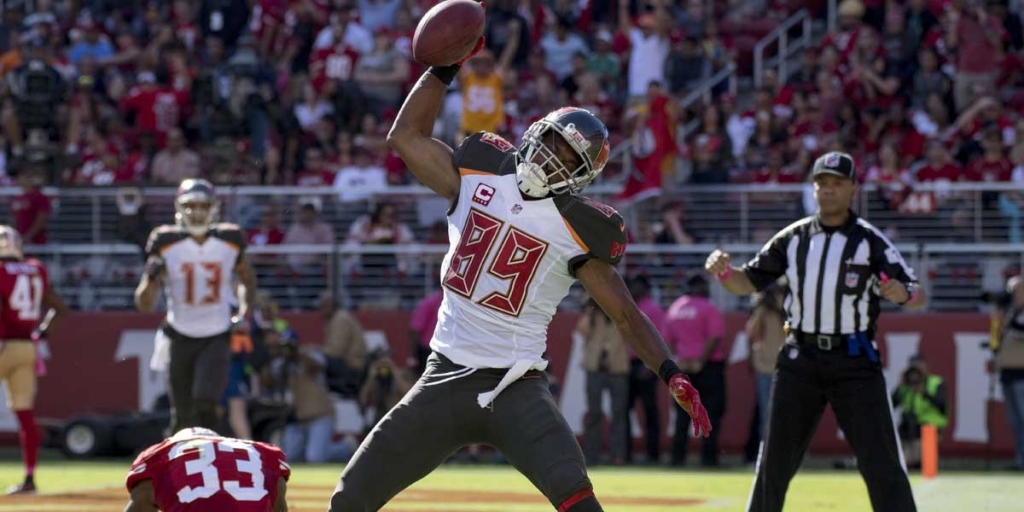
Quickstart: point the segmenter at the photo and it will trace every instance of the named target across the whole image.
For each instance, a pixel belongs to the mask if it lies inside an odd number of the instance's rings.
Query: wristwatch
[[[907,299],[898,305],[904,305],[908,303],[916,298],[918,293],[918,284],[912,282],[905,285],[908,295]]]

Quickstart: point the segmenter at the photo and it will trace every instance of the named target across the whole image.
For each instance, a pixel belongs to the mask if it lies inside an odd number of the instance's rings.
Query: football
[[[415,31],[412,44],[413,56],[420,63],[430,66],[446,66],[454,64],[470,53],[485,30],[485,10],[478,2],[471,0],[446,0],[436,5],[424,14]]]

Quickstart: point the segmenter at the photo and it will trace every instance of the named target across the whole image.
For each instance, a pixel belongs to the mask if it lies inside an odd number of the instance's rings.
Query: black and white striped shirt
[[[788,281],[788,291],[785,303],[791,329],[810,334],[848,334],[864,331],[874,332],[879,309],[879,299],[876,288],[884,273],[891,279],[907,284],[918,282],[912,269],[905,261],[895,246],[875,227],[852,212],[844,225],[836,227],[823,226],[817,216],[807,217],[788,226],[773,237],[752,260],[741,267],[753,285],[760,291],[785,274]]]

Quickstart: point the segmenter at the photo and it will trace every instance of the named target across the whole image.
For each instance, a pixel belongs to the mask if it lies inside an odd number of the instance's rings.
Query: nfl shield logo
[[[523,207],[519,204],[516,204],[511,208],[511,212],[516,215],[517,215],[523,211]]]
[[[847,272],[845,279],[845,283],[846,287],[851,288],[856,287],[859,282],[859,275],[855,272]]]
[[[840,161],[840,156],[836,153],[831,153],[825,157],[824,165],[831,168],[838,166]]]

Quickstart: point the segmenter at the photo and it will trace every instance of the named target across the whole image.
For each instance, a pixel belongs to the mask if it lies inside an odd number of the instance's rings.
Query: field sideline
[[[643,468],[612,469],[596,468],[591,473],[598,494],[608,511],[690,511],[694,512],[741,511],[745,503],[751,479],[749,469],[708,472]],[[384,510],[403,511],[551,511],[550,507],[524,477],[505,466],[471,466],[449,465],[437,471],[399,496]],[[128,461],[84,462],[51,461],[40,467],[37,483],[45,492],[36,497],[0,498],[0,512],[95,511],[120,511],[127,500],[122,484]],[[913,478],[920,512],[1008,512],[1019,510],[1024,498],[1024,485],[1019,475],[1003,473],[946,472],[933,482]],[[790,490],[787,511],[860,512],[870,510],[865,487],[855,472],[805,471],[796,478]],[[341,467],[337,465],[306,466],[295,465],[289,493],[290,510],[303,512],[324,510]],[[0,484],[7,485],[20,480],[21,467],[16,461],[0,462]]]
[[[695,512],[740,511],[745,503],[751,481],[750,469],[708,472],[646,468],[597,468],[591,472],[598,495],[608,511],[690,511]],[[445,466],[409,489],[385,509],[396,511],[551,511],[550,507],[528,481],[508,466]],[[0,512],[93,511],[120,511],[126,502],[122,484],[128,463],[123,461],[90,463],[51,461],[41,467],[36,483],[46,492],[37,497],[0,499]],[[932,482],[913,477],[914,488],[921,512],[1008,512],[1019,510],[1024,500],[1024,486],[1019,475],[1007,473],[985,473],[947,472]],[[870,510],[866,490],[857,473],[850,471],[804,471],[793,481],[786,511],[862,512]],[[324,512],[341,465],[308,466],[295,465],[289,492],[290,510]],[[19,480],[20,464],[0,461],[0,484],[6,485]]]

